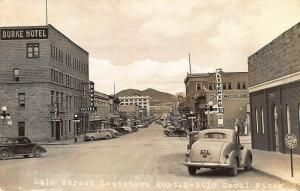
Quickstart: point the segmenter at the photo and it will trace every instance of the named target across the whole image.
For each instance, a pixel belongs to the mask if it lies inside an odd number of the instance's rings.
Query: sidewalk
[[[67,139],[57,140],[41,141],[37,142],[37,144],[42,145],[66,145],[75,144],[74,139],[75,138],[71,138]],[[78,135],[77,142],[75,143],[79,143],[84,142],[84,135]]]
[[[300,156],[298,155],[293,155],[294,167],[294,176],[292,179],[291,175],[290,156],[289,154],[285,154],[273,152],[270,152],[252,149],[253,157],[253,169],[254,169],[270,176],[278,178],[286,182],[292,183],[293,184],[300,188]]]

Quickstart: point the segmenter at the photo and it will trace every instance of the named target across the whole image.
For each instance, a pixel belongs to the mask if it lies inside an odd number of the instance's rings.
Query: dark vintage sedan
[[[181,137],[185,137],[187,136],[187,132],[183,129],[174,127],[175,126],[171,126],[170,128],[169,126],[169,129],[164,130],[164,134],[169,137],[173,137],[176,136]]]
[[[39,145],[31,142],[29,138],[25,137],[12,137],[10,138],[6,138],[3,142],[1,139],[0,146],[0,158],[1,160],[5,160],[11,157],[18,156],[22,156],[26,158],[27,158],[31,155],[34,157],[40,157],[41,155],[41,153],[45,153],[47,152],[46,149]]]

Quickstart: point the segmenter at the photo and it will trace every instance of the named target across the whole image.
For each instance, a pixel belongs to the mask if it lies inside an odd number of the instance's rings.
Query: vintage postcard
[[[0,0],[0,191],[293,191],[300,190],[300,54],[300,0],[255,0],[251,1],[233,0]]]

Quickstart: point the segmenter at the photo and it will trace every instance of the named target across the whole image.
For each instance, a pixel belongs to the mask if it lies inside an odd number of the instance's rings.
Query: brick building
[[[248,72],[222,72],[221,75],[222,81],[223,95],[224,117],[223,121],[225,128],[230,128],[234,129],[234,126],[237,120],[241,128],[242,133],[244,128],[249,121],[249,115],[247,115],[247,104],[249,103],[248,84]],[[185,103],[188,108],[188,112],[192,111],[198,117],[195,121],[196,129],[204,129],[210,126],[217,127],[217,118],[216,114],[210,114],[209,117],[205,114],[206,103],[207,105],[209,101],[213,101],[214,105],[216,105],[216,78],[215,73],[202,73],[198,74],[187,74],[187,75],[184,81],[186,88],[186,101]]]
[[[119,125],[120,122],[119,117],[120,119],[119,112],[119,99],[114,96],[109,95],[99,92],[95,91],[94,96],[94,102],[97,109],[96,111],[91,113],[90,116],[90,129],[95,129],[110,128],[113,126],[112,123],[116,123]]]
[[[253,148],[268,151],[272,151],[285,153],[288,152],[284,142],[284,138],[287,133],[294,133],[300,139],[300,52],[300,23],[297,24],[263,47],[248,58],[250,103],[251,107],[252,139]],[[300,154],[300,147],[298,146],[295,150],[296,153]]]
[[[6,105],[11,116],[13,123],[12,127],[7,128],[6,135],[15,136],[26,136],[34,140],[50,140],[54,139],[59,140],[73,137],[76,133],[76,129],[73,122],[74,114],[78,114],[80,121],[78,125],[78,133],[85,132],[88,128],[89,112],[80,112],[80,107],[89,107],[89,94],[85,92],[89,82],[89,56],[88,52],[81,48],[67,37],[52,26],[47,24],[47,26],[5,27],[0,27],[0,105]]]

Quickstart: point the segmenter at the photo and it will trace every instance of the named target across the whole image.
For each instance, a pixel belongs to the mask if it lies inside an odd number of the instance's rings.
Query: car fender
[[[239,156],[237,151],[236,150],[232,150],[229,154],[228,161],[230,167],[234,167],[234,165],[236,164],[237,158],[239,162]],[[240,166],[239,163],[238,166]]]
[[[245,150],[241,150],[240,156],[241,160],[240,159],[241,165],[242,166],[246,165],[249,161],[249,159],[251,163],[252,161],[252,154],[251,150],[247,149],[243,149]]]
[[[32,151],[35,149],[41,149],[39,150],[43,153],[46,153],[47,151],[44,147],[37,145],[33,147]]]
[[[14,153],[10,148],[6,147],[2,147],[1,149],[0,147],[0,152],[5,151],[7,151],[9,153],[9,157],[15,156],[14,155]]]

